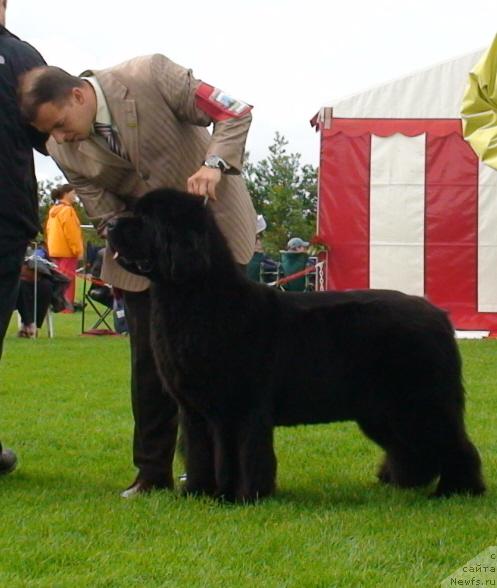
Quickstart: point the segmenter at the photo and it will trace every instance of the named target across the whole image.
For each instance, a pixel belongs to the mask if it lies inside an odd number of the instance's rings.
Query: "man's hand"
[[[198,171],[187,180],[187,191],[193,194],[201,196],[207,196],[216,201],[215,189],[219,182],[220,182],[222,173],[220,169],[205,167],[207,166],[202,166]]]

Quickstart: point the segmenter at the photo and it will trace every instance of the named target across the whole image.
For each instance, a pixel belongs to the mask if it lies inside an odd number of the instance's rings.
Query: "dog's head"
[[[210,266],[210,232],[208,228],[211,220],[202,198],[170,189],[160,189],[149,193],[140,199],[135,208],[133,217],[123,217],[112,222],[108,229],[108,238],[111,249],[115,252],[118,263],[125,269],[133,273],[147,277],[153,281],[164,281],[181,283],[206,274]]]

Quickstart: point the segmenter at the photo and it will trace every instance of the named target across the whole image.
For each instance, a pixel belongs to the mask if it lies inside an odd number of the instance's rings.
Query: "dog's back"
[[[445,313],[421,298],[392,291],[363,291],[310,293],[299,295],[283,294],[279,299],[282,315],[279,328],[277,364],[278,382],[275,404],[275,419],[277,424],[294,424],[306,422],[327,422],[335,420],[356,420],[359,414],[393,404],[402,396],[401,402],[405,402],[405,394],[416,394],[415,403],[423,402],[424,395],[430,395],[429,403],[435,401],[434,395],[451,395],[452,399],[440,398],[441,402],[453,401],[463,404],[460,359],[451,324]]]

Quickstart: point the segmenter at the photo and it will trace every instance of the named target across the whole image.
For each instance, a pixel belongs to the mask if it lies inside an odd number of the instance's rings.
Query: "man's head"
[[[6,20],[6,16],[7,0],[0,0],[0,25],[1,25],[5,26]]]
[[[81,141],[89,137],[96,114],[96,97],[92,85],[80,78],[71,75],[58,67],[50,66],[42,66],[26,72],[20,79],[19,92],[19,101],[22,114],[29,123],[40,131],[49,134],[59,143]]]
[[[287,249],[288,251],[299,252],[299,253],[308,251],[307,250],[308,245],[309,247],[309,242],[307,242],[298,237],[294,237],[289,240],[287,245]]]

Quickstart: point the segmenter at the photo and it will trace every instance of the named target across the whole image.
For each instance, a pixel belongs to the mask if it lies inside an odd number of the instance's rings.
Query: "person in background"
[[[45,241],[43,240],[37,244],[34,252],[39,258],[49,260],[48,249],[48,248]]]
[[[263,232],[267,228],[267,224],[262,214],[257,214],[256,231],[256,236],[255,240],[254,253],[246,269],[247,276],[252,280],[258,282],[269,282],[278,278],[278,264],[264,252],[262,240]]]
[[[287,251],[290,251],[300,253],[306,253],[309,246],[309,242],[307,242],[298,237],[293,237],[288,241],[287,246]]]
[[[52,296],[53,285],[49,270],[45,268],[43,261],[44,257],[39,256],[38,252],[40,248],[37,247],[34,251],[28,247],[25,260],[22,267],[20,284],[16,307],[19,313],[21,322],[17,336],[23,338],[33,338],[37,336],[37,331],[42,325],[47,314]],[[35,256],[39,259],[38,267],[34,268]]]
[[[74,207],[77,198],[74,186],[70,184],[65,184],[53,190],[51,195],[54,205],[50,208],[46,225],[46,234],[48,253],[51,259],[66,276],[71,280],[65,294],[68,307],[64,312],[74,312],[75,280],[77,265],[83,254],[83,238],[79,219]]]
[[[33,147],[42,153],[47,154],[45,145],[47,136],[36,131],[23,122],[17,103],[18,76],[27,71],[45,63],[41,55],[31,46],[17,37],[5,28],[5,20],[7,0],[0,0],[0,358],[2,354],[4,339],[17,298],[21,268],[28,242],[34,238],[39,231],[37,185],[34,170]],[[0,475],[9,473],[16,467],[17,459],[13,451],[3,448],[0,442]]]
[[[49,309],[55,313],[64,311],[67,305],[64,295],[70,281],[48,257],[44,243],[28,247],[22,268],[18,297],[16,306],[20,316],[20,328],[18,332],[18,337],[27,338],[33,338],[37,336],[37,331],[42,325]]]
[[[287,244],[287,250],[281,252],[281,265],[284,276],[288,277],[304,270],[311,265],[315,265],[309,260],[308,253],[309,242],[305,241],[299,237],[292,237]],[[283,285],[283,289],[289,291],[305,291],[310,289],[309,277],[303,276],[299,277],[294,277]]]

